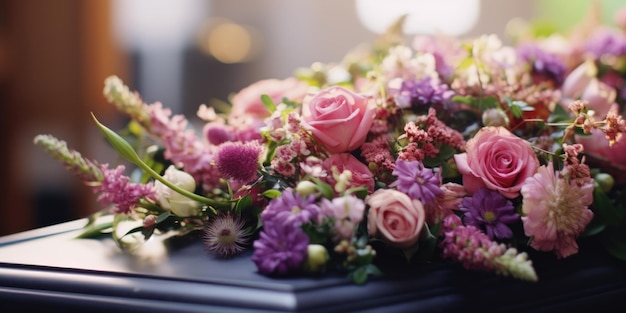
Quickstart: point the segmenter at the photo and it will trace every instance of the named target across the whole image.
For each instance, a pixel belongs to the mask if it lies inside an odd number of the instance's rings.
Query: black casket
[[[574,312],[595,310],[617,312],[626,308],[626,266],[595,247],[586,247],[585,252],[560,261],[550,257],[533,261],[539,277],[539,283],[526,282],[485,273],[469,272],[457,266],[443,263],[427,264],[417,270],[390,272],[386,276],[374,278],[363,285],[355,285],[347,278],[339,274],[314,277],[271,278],[258,274],[249,254],[227,260],[217,259],[205,252],[199,240],[170,251],[165,258],[147,261],[121,252],[110,239],[74,239],[87,220],[77,220],[66,223],[7,236],[0,238],[0,305],[2,312],[34,311],[57,312],[350,312],[461,312]]]

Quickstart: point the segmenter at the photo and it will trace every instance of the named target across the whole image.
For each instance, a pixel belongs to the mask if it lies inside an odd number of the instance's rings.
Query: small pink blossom
[[[347,188],[356,187],[366,187],[370,193],[374,191],[374,179],[373,175],[367,166],[351,154],[349,153],[341,153],[332,155],[321,163],[327,173],[332,174],[325,177],[324,180],[332,186],[334,186],[337,182],[333,174],[333,169],[334,167],[339,174],[347,170],[351,173]]]
[[[365,209],[365,203],[360,199],[352,195],[348,195],[330,200],[323,198],[320,207],[322,211],[320,218],[331,218],[334,222],[333,230],[336,235],[334,241],[338,242],[343,239],[350,240],[354,234],[354,231],[362,220]]]
[[[123,175],[125,168],[122,164],[114,169],[109,169],[107,164],[104,164],[100,166],[103,174],[103,180],[97,185],[93,187],[94,192],[99,193],[97,200],[106,205],[113,205],[114,213],[129,214],[138,204],[141,199],[147,199],[152,201],[156,201],[156,194],[152,183],[143,184],[131,183],[129,177]]]

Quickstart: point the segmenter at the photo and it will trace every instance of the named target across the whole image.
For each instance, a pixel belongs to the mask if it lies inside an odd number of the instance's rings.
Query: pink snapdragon
[[[123,175],[125,168],[122,164],[114,169],[109,169],[107,163],[100,167],[103,174],[103,178],[99,185],[93,186],[93,191],[99,194],[97,198],[103,205],[113,205],[113,212],[117,214],[130,214],[137,205],[141,199],[146,199],[152,201],[156,201],[156,194],[152,183],[143,184],[131,183],[129,177]]]

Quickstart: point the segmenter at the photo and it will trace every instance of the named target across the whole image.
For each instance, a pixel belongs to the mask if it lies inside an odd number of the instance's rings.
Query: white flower
[[[155,181],[155,186],[158,202],[164,210],[170,211],[176,215],[182,217],[192,216],[197,214],[199,212],[200,206],[198,202],[190,199],[174,191],[159,181]],[[195,179],[189,173],[179,170],[175,166],[171,165],[166,170],[163,177],[168,181],[181,188],[187,191],[193,192],[196,187]]]

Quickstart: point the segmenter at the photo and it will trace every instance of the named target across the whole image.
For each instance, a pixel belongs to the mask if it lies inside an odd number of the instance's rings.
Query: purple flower
[[[403,81],[397,96],[396,97],[399,106],[403,108],[408,108],[415,105],[416,107],[436,104],[441,104],[445,103],[450,99],[454,92],[448,89],[447,85],[439,83],[440,82],[436,79],[428,77],[420,80],[407,80]]]
[[[246,183],[254,180],[257,176],[258,161],[261,150],[261,146],[256,142],[250,142],[246,143],[238,142],[226,142],[220,146],[216,154],[216,162],[218,170],[224,177]]]
[[[499,192],[481,188],[470,197],[463,198],[460,209],[464,214],[463,220],[466,225],[472,225],[478,228],[484,228],[489,238],[494,239],[494,238],[503,239],[511,238],[513,234],[510,228],[506,225],[519,220],[520,216],[514,212],[514,208],[511,201],[502,196]]]
[[[115,169],[109,169],[107,163],[100,167],[103,174],[103,178],[99,185],[93,188],[94,192],[99,193],[97,200],[106,205],[114,204],[114,213],[128,214],[136,206],[140,199],[145,198],[152,200],[156,200],[156,194],[152,183],[144,184],[131,183],[129,177],[123,175],[125,167],[121,164]]]
[[[287,274],[291,271],[299,268],[306,258],[309,239],[300,226],[292,223],[285,223],[275,220],[266,222],[258,240],[253,243],[254,251],[252,260],[256,265],[259,272],[263,274],[272,274],[283,275]]]
[[[552,80],[559,86],[563,83],[567,69],[563,62],[555,55],[551,54],[532,44],[523,44],[518,49],[518,53],[521,59],[532,64],[532,73],[542,77],[546,77]]]
[[[391,187],[395,187],[400,191],[405,193],[414,199],[418,199],[423,203],[427,205],[432,205],[437,197],[443,192],[440,187],[441,181],[439,172],[429,168],[425,168],[422,162],[418,161],[407,161],[402,159],[398,159],[392,174],[398,177],[396,181],[390,185]]]
[[[626,54],[626,35],[620,32],[602,28],[596,30],[586,43],[585,50],[593,54],[598,59],[605,55],[620,56]]]
[[[272,199],[261,215],[262,220],[264,224],[276,220],[286,224],[292,224],[299,226],[312,220],[316,219],[321,209],[315,202],[315,195],[311,194],[306,198],[304,198],[292,188],[286,188],[280,197]]]

